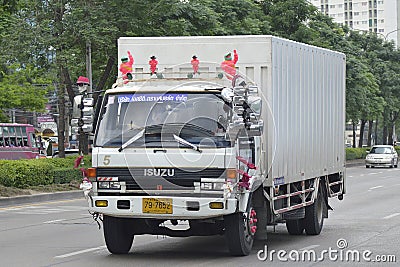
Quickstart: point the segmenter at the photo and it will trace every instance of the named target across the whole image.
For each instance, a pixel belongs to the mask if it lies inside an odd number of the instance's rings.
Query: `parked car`
[[[398,161],[398,155],[396,151],[393,146],[389,145],[373,145],[368,153],[365,160],[366,168],[378,166],[387,166],[391,168],[396,167],[397,169]]]

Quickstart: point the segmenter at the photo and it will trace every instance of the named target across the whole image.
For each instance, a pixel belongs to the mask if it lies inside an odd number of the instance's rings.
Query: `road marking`
[[[4,207],[0,208],[0,212],[2,210],[13,210],[25,208],[31,208],[34,206],[39,206],[47,204],[64,203],[68,202],[72,202],[80,200],[82,200],[82,198],[78,198],[74,199],[66,200],[57,201],[45,202],[37,203],[33,203],[24,205],[16,206]]]
[[[310,245],[312,246],[305,247],[299,250],[299,251],[310,250],[314,248],[321,246],[319,245]]]
[[[56,258],[64,258],[72,256],[81,254],[93,251],[104,249],[107,247],[105,246],[101,246],[99,247],[91,248],[87,249],[74,252],[70,253],[57,256],[53,257]]]
[[[62,221],[65,221],[67,219],[60,219],[56,220],[52,220],[43,222],[45,224],[49,224]]]
[[[389,219],[400,215],[400,213],[396,213],[389,215],[385,217],[382,218],[384,219]]]
[[[380,185],[381,186],[377,186],[369,188],[369,190],[367,191],[370,191],[376,189],[384,187]]]

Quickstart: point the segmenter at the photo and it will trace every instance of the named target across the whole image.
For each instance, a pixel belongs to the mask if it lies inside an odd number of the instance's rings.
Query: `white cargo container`
[[[159,62],[158,69],[166,75],[170,72],[179,73],[186,73],[191,70],[190,64],[180,65],[189,62],[192,56],[196,55],[200,61],[200,72],[221,72],[219,65],[225,54],[236,49],[239,55],[239,59],[236,65],[239,72],[259,86],[265,104],[263,114],[266,125],[262,149],[266,154],[263,164],[265,170],[269,170],[269,177],[278,178],[279,183],[288,183],[343,171],[345,163],[344,141],[345,123],[345,54],[272,36],[237,36],[207,37],[198,36],[194,37],[123,37],[118,40],[119,58],[126,54],[129,49],[135,58],[134,68],[137,73],[149,71],[148,58],[154,54]],[[273,178],[265,180],[269,186],[273,186]]]
[[[114,253],[128,253],[134,235],[147,233],[177,236],[216,234],[225,233],[230,251],[234,255],[246,255],[250,253],[254,236],[265,237],[267,224],[286,223],[289,234],[320,234],[324,220],[328,215],[328,197],[342,197],[344,193],[345,161],[344,143],[345,121],[345,56],[340,53],[271,36],[233,36],[197,37],[127,37],[118,39],[118,57],[124,57],[130,51],[134,57],[133,80],[120,80],[105,94],[98,123],[93,151],[92,191],[89,204],[92,212],[104,214],[104,233],[108,249]],[[161,99],[154,101],[153,106],[167,105],[171,115],[171,105],[175,105],[176,116],[189,116],[182,125],[205,116],[219,122],[221,116],[228,122],[221,133],[216,131],[206,138],[199,137],[204,129],[191,130],[191,135],[199,134],[197,139],[174,134],[163,143],[162,137],[155,143],[155,126],[142,122],[142,127],[135,128],[138,118],[149,117],[152,111],[143,104],[156,96],[168,99],[187,98],[172,103]],[[220,64],[226,54],[235,50],[238,54],[237,73],[246,79],[246,84],[234,84],[223,76]],[[191,227],[188,231],[173,231],[158,224],[170,220],[173,225],[179,220],[188,220]],[[158,58],[157,78],[149,73],[149,61],[151,56]],[[194,75],[190,61],[195,54],[199,60],[199,74]],[[114,129],[121,129],[120,141],[115,143],[108,137]],[[181,120],[163,122],[162,126],[168,128],[166,135],[176,132],[171,127]],[[178,184],[182,187],[172,189],[162,183],[166,181]],[[136,133],[124,139],[126,125]],[[261,100],[263,106],[260,113],[252,107]],[[159,204],[165,208],[149,210],[147,206]],[[212,139],[215,146],[208,146],[206,140]],[[173,140],[185,147],[170,145]],[[159,180],[149,187],[150,183],[156,176]],[[146,140],[153,140],[150,146]],[[231,111],[224,110],[229,106]]]

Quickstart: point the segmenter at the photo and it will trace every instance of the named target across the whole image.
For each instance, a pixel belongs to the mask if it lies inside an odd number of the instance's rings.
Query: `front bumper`
[[[365,162],[366,166],[391,166],[393,161],[393,159],[366,159]]]
[[[167,196],[150,197],[153,198],[165,198],[172,199],[172,214],[161,214],[143,213],[142,206],[143,199],[149,197],[137,196],[92,196],[89,205],[89,210],[92,212],[96,212],[116,217],[139,218],[173,219],[201,219],[217,217],[234,213],[237,209],[237,200],[233,198],[232,199],[214,198],[175,197]],[[209,205],[212,202],[223,202],[223,209],[211,209]],[[95,207],[96,200],[108,200],[108,207]],[[125,208],[124,209],[118,208],[118,201],[129,201],[129,209]],[[193,209],[194,202],[197,208]]]

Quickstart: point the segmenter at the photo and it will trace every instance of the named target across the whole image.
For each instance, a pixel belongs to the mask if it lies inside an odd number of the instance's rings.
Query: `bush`
[[[64,169],[72,168],[74,165],[77,156],[68,156],[65,158],[43,158],[38,160],[40,161],[44,161],[50,163],[54,168],[59,169],[66,168]],[[91,167],[91,156],[84,156],[84,167],[86,168]]]
[[[0,180],[0,183],[6,186],[12,186],[20,188],[25,188],[31,185],[38,185],[42,184],[45,185],[53,183],[53,178],[51,174],[53,167],[52,165],[46,162],[40,162],[36,160],[17,160],[11,161],[1,161],[0,166],[0,173],[2,173]]]
[[[371,148],[346,148],[346,160],[362,159],[366,157],[367,153],[366,151],[370,149]]]
[[[17,177],[16,166],[14,163],[14,161],[6,160],[1,160],[0,163],[0,184],[4,185],[5,186],[9,186],[9,187],[14,185],[14,182],[16,175]]]
[[[71,168],[67,169],[63,168],[65,169],[54,169],[53,172],[54,183],[57,184],[66,184],[71,182],[72,181],[77,180],[79,181],[83,179],[82,172],[78,169],[73,169]]]
[[[54,183],[68,183],[73,180],[82,180],[82,172],[78,169],[73,169],[76,156],[71,156],[64,159],[62,158],[47,158],[35,160],[36,159],[26,160],[0,160],[0,184],[9,187],[26,188],[30,186],[47,185]],[[83,167],[87,168],[91,166],[91,156],[84,156],[84,163]]]

